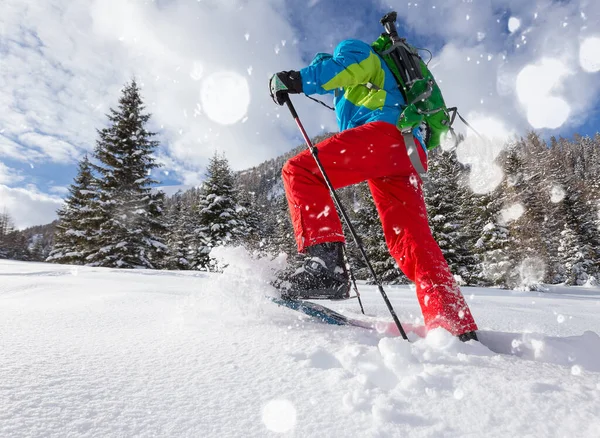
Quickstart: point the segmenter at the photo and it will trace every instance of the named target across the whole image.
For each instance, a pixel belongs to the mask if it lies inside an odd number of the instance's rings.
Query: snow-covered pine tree
[[[439,148],[430,154],[428,177],[424,192],[432,234],[438,243],[447,261],[451,271],[454,275],[458,275],[468,284],[475,280],[478,275],[479,269],[474,249],[475,237],[471,235],[473,231],[469,225],[472,208],[469,195],[470,191],[465,182],[463,168],[457,159],[455,149],[447,151]]]
[[[577,176],[585,173],[583,162],[574,155],[583,154],[579,146],[572,151],[573,144],[562,139],[552,145],[548,166],[552,171],[548,178],[553,187],[560,193],[548,209],[554,225],[553,233],[559,237],[555,245],[557,270],[556,281],[564,281],[568,284],[582,284],[592,277],[598,278],[600,259],[600,233],[595,225],[596,213],[586,198],[586,186],[583,179]]]
[[[198,222],[199,226],[196,231],[196,241],[198,245],[198,250],[195,260],[194,268],[204,270],[212,270],[213,264],[208,255],[213,247],[235,243],[241,237],[244,225],[240,220],[238,213],[238,204],[234,176],[227,159],[215,152],[208,165],[206,179],[200,189],[200,199],[197,206]]]
[[[86,263],[86,257],[91,254],[93,240],[98,224],[97,210],[99,209],[96,181],[92,173],[92,166],[87,155],[79,162],[77,175],[69,188],[69,194],[65,200],[65,204],[58,212],[59,221],[56,226],[53,249],[46,260],[47,262],[82,265]]]
[[[539,156],[526,149],[531,146],[525,139],[508,146],[503,155],[503,167],[505,178],[501,186],[504,196],[504,203],[503,208],[508,218],[503,220],[511,236],[510,243],[510,254],[516,265],[535,260],[539,265],[543,264],[545,268],[548,263],[548,240],[544,233],[546,225],[547,227],[545,210],[547,203],[543,198],[544,191],[541,179],[542,172],[531,161],[543,160]],[[519,270],[513,270],[510,274],[508,279],[510,287],[536,288],[542,279],[521,278]],[[517,217],[511,217],[522,208],[522,213]],[[543,268],[537,275],[544,277],[545,273]]]
[[[563,281],[568,285],[582,285],[589,279],[588,272],[590,268],[590,261],[582,250],[577,234],[568,224],[565,224],[563,230],[560,234],[560,243],[558,249],[558,254],[562,264],[562,268],[561,273],[563,277]]]
[[[151,114],[146,114],[137,82],[133,80],[123,88],[117,111],[111,108],[109,116],[110,126],[99,131],[99,137],[93,157],[100,163],[92,166],[98,174],[99,225],[95,239],[93,251],[86,260],[90,265],[125,268],[159,268],[166,249],[161,237],[163,233],[162,219],[164,194],[159,191],[153,191],[151,186],[157,183],[151,176],[152,170],[158,167],[152,154],[158,146],[158,142],[151,139],[156,134],[145,129]]]
[[[15,230],[10,215],[5,211],[0,214],[0,259],[9,258],[10,250],[9,246],[10,240],[9,238],[11,233]]]
[[[236,189],[238,196],[238,200],[237,213],[240,224],[238,229],[240,241],[247,249],[252,250],[260,249],[260,230],[261,226],[259,216],[259,208],[256,193],[247,191],[236,181]]]
[[[277,255],[281,253],[287,254],[290,260],[294,259],[297,255],[297,247],[293,228],[290,217],[288,203],[283,191],[283,186],[268,199],[268,204],[258,212],[261,224],[262,246],[262,250],[271,255]]]
[[[500,213],[504,200],[501,188],[497,188],[489,193],[474,195],[471,200],[472,204],[472,210],[469,220],[477,238],[473,250],[479,265],[479,271],[473,279],[482,285],[493,285],[507,287],[506,274],[515,266],[511,259],[508,228],[501,224]]]
[[[401,272],[394,258],[390,254],[384,236],[382,227],[377,210],[367,182],[358,185],[355,189],[355,199],[352,218],[354,227],[360,238],[373,268],[381,281],[387,283],[407,283],[408,279]],[[372,275],[366,266],[360,253],[354,242],[350,239],[348,246],[351,264],[356,278],[362,280],[373,281]]]
[[[508,274],[514,267],[514,261],[511,259],[509,250],[510,246],[510,239],[508,229],[495,221],[490,221],[484,226],[480,237],[475,246],[479,252],[481,261],[480,262],[482,278],[492,285],[506,288],[509,287]]]
[[[565,197],[559,202],[565,222],[561,237],[559,249],[559,257],[565,269],[567,284],[576,285],[582,285],[593,276],[597,278],[598,274],[598,258],[597,251],[600,246],[600,241],[594,225],[593,214],[582,200],[581,189],[573,186],[567,186]]]
[[[191,265],[188,259],[188,254],[190,243],[187,239],[191,233],[190,227],[191,221],[190,214],[191,206],[185,203],[183,194],[178,192],[169,200],[166,210],[166,227],[167,231],[165,237],[166,244],[168,248],[168,253],[164,259],[164,264],[167,269],[178,270],[183,270],[190,269]]]

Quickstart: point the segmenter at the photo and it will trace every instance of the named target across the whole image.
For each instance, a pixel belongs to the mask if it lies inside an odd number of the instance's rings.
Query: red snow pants
[[[450,271],[446,261],[429,227],[420,177],[411,164],[403,138],[396,126],[385,122],[374,122],[341,132],[317,145],[318,156],[335,190],[367,180],[379,214],[389,252],[407,277],[415,283],[418,300],[428,329],[442,327],[455,335],[478,329],[466,302]],[[326,242],[345,241],[341,223],[327,186],[308,148],[285,163],[282,173],[283,180],[299,252],[304,252],[306,247]],[[415,144],[410,146],[418,149],[420,157],[426,168],[427,156],[416,139]]]

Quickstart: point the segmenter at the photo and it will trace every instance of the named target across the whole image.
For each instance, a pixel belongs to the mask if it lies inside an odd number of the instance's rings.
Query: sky
[[[398,11],[398,29],[416,46],[429,48],[434,54],[430,66],[450,106],[458,106],[461,114],[483,133],[503,141],[533,129],[545,136],[594,135],[600,128],[600,3],[595,0],[424,0],[415,2],[370,0],[78,0],[3,0],[0,6],[0,211],[9,212],[18,228],[52,222],[75,175],[78,160],[94,149],[98,130],[106,126],[108,109],[116,107],[122,86],[133,77],[139,81],[148,112],[152,113],[150,125],[161,145],[156,155],[161,167],[155,176],[166,186],[191,186],[201,184],[208,159],[217,151],[225,153],[234,171],[246,169],[278,156],[303,142],[286,108],[276,106],[269,97],[267,83],[274,72],[305,67],[316,52],[331,52],[343,38],[374,41],[382,30],[379,20],[388,11]],[[337,130],[334,113],[302,96],[293,100],[310,136]],[[493,148],[491,143],[476,147]]]

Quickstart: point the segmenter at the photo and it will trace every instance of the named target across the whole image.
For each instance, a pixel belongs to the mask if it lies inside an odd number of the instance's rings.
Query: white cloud
[[[186,0],[175,0],[160,3],[129,0],[101,0],[25,2],[18,0],[4,0],[0,24],[12,38],[6,41],[6,54],[0,74],[0,103],[11,110],[0,113],[0,126],[7,127],[0,142],[0,152],[25,161],[50,160],[54,162],[72,161],[95,146],[96,129],[105,126],[108,107],[116,107],[120,87],[134,75],[141,85],[147,108],[153,115],[152,121],[164,148],[162,152],[187,172],[200,173],[215,149],[225,151],[234,169],[246,168],[278,155],[294,146],[289,137],[296,135],[296,128],[291,117],[276,118],[284,108],[277,108],[268,95],[267,82],[269,75],[280,70],[303,67],[293,28],[285,18],[284,0],[249,2],[239,0],[194,2]],[[217,81],[210,85],[213,96],[220,97],[218,108],[236,108],[234,120],[226,114],[229,125],[225,126],[207,116],[216,114],[201,99],[201,90],[206,90],[207,79],[221,72],[233,72],[247,81],[249,93],[247,97],[230,93],[227,83]],[[335,129],[335,117],[322,110],[303,102],[297,105],[308,130],[317,135],[322,124],[328,129]],[[15,144],[24,143],[25,149]]]
[[[19,175],[17,171],[6,166],[4,163],[0,162],[0,184],[11,184],[23,180],[23,176]]]
[[[73,162],[79,159],[79,153],[77,149],[74,145],[64,141],[56,136],[50,135],[45,135],[34,132],[28,132],[19,135],[18,139],[19,143],[28,147],[28,155],[36,149],[40,150],[42,154],[56,162],[61,163],[66,163]]]
[[[57,217],[56,212],[62,205],[62,199],[42,193],[34,186],[29,186],[26,188],[11,188],[4,185],[0,184],[0,211],[7,210],[13,220],[15,227],[21,229],[31,226],[49,223]]]

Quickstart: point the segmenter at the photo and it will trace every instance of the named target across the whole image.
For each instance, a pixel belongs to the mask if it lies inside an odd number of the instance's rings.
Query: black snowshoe
[[[477,335],[475,331],[468,331],[470,332],[466,332],[460,335],[458,335],[459,340],[463,342],[467,342],[471,340],[479,341]]]
[[[349,275],[345,265],[342,242],[332,242],[315,245],[307,248],[307,256],[302,266],[293,271],[281,271],[273,285],[280,290],[282,298],[295,299],[321,299],[340,300],[349,298],[350,286]]]

